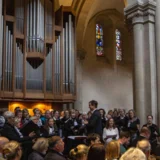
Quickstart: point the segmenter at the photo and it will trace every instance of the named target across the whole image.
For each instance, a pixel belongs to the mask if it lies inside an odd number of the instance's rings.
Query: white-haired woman
[[[48,149],[48,139],[44,138],[38,138],[36,142],[35,143],[32,148],[33,150],[33,152],[29,155],[28,160],[44,160],[44,156],[45,156]]]
[[[136,148],[133,148],[133,147],[129,149],[121,156],[120,160],[147,160],[147,159],[145,155],[140,149]]]

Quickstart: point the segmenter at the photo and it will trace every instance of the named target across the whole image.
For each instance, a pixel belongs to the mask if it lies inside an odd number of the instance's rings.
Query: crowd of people
[[[98,102],[94,100],[89,102],[89,109],[88,113],[81,113],[77,110],[74,109],[62,111],[54,110],[55,111],[46,110],[44,114],[42,114],[40,109],[36,108],[33,109],[33,115],[31,116],[26,108],[22,110],[19,106],[15,108],[14,112],[6,111],[0,115],[0,160],[6,159],[9,160],[64,160],[68,159],[77,160],[114,160],[119,159],[124,160],[153,159],[156,157],[160,156],[160,151],[159,140],[160,134],[158,126],[153,123],[153,116],[149,114],[146,118],[146,124],[140,124],[140,120],[136,115],[133,109],[126,112],[124,109],[119,109],[109,110],[107,113],[103,108],[98,109]],[[72,141],[74,142],[71,146],[71,141],[67,138],[71,136],[74,137],[78,137],[81,139],[76,142],[76,138]]]

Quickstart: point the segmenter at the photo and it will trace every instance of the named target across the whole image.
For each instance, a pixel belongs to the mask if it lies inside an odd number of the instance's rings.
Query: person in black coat
[[[79,135],[79,131],[81,124],[80,120],[76,118],[75,110],[72,110],[70,114],[71,116],[68,120],[67,122],[66,120],[66,124],[65,122],[64,127],[67,132],[67,136]]]
[[[22,160],[26,160],[26,159],[28,155],[31,151],[30,148],[31,150],[32,144],[32,139],[34,138],[35,134],[36,133],[30,132],[29,132],[27,136],[23,135],[18,129],[17,127],[16,129],[15,123],[16,125],[15,121],[15,117],[14,113],[10,112],[11,111],[6,111],[4,114],[4,115],[6,122],[1,132],[1,135],[8,138],[10,140],[14,140],[21,143],[21,145],[23,149],[23,151]]]
[[[92,113],[92,114],[89,120],[85,122],[85,124],[87,128],[87,132],[88,134],[92,133],[96,133],[100,135],[101,137],[102,133],[102,125],[101,116],[99,110],[97,110],[98,102],[94,100],[93,100],[89,102],[89,106],[90,110]]]
[[[49,118],[48,120],[47,118],[47,121],[45,125],[45,126],[42,127],[46,130],[42,133],[45,133],[43,135],[46,137],[50,137],[56,135],[58,135],[58,129],[55,123],[53,118]]]
[[[46,130],[42,127],[40,127],[36,124],[38,123],[38,118],[36,116],[32,116],[30,119],[30,122],[28,123],[20,130],[24,136],[28,136],[31,132],[34,132],[36,136],[36,137],[40,137],[43,136],[43,132]]]
[[[16,130],[15,123],[15,118],[14,113],[10,112],[11,111],[6,111],[4,114],[4,115],[6,122],[4,125],[2,130],[1,131],[1,135],[8,138],[10,140],[14,140],[20,142],[28,141],[32,139],[33,136],[34,138],[35,134],[30,132],[28,135],[29,136],[23,136],[23,135],[20,131]]]
[[[101,114],[102,127],[102,132],[103,130],[104,129],[106,125],[106,121],[105,114],[106,114],[105,110],[101,108],[100,110],[99,108],[100,116]]]

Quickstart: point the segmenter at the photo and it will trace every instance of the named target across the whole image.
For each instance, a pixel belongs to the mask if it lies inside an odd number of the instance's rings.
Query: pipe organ
[[[54,0],[4,0],[0,2],[0,98],[5,100],[17,99],[22,100],[35,100],[39,99],[54,102],[74,102],[76,95],[75,61],[76,57],[75,52],[75,18],[74,14],[70,8],[62,7],[55,12],[54,9]]]

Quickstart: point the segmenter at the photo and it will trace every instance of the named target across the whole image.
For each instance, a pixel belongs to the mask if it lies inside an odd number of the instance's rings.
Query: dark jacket
[[[67,160],[64,156],[56,151],[52,150],[49,150],[49,151],[45,157],[44,160]]]
[[[14,127],[15,126],[10,125],[9,123],[5,123],[5,126],[4,124],[3,128],[1,132],[1,135],[8,138],[10,140],[14,140],[20,142],[31,140],[31,138],[30,137],[26,137],[20,138],[20,136]]]
[[[24,136],[28,136],[31,132],[34,132],[35,133],[37,137],[39,137],[43,135],[43,132],[41,131],[42,127],[40,127],[36,124],[31,121],[29,123],[24,126],[21,130],[21,131]]]
[[[34,151],[29,155],[28,160],[44,160],[44,155],[36,151]]]
[[[50,137],[56,135],[58,135],[58,129],[55,123],[53,128],[54,128],[53,134],[52,132],[50,135],[49,130],[49,126],[47,125],[43,126],[44,129],[43,134],[44,137]]]
[[[65,123],[64,128],[66,132],[67,130],[66,135],[67,136],[79,135],[79,129],[81,125],[79,120],[75,118],[69,118],[71,119],[67,119],[69,120]],[[74,125],[74,122],[78,123],[76,124],[78,125]]]
[[[101,137],[102,133],[102,125],[101,116],[98,110],[95,110],[91,116],[87,125],[87,130],[88,134],[92,133],[96,133],[100,135]]]
[[[143,140],[147,140],[147,138],[141,135],[139,136],[134,140],[133,141],[131,144],[131,147],[136,147],[136,146],[138,142],[139,141]]]

